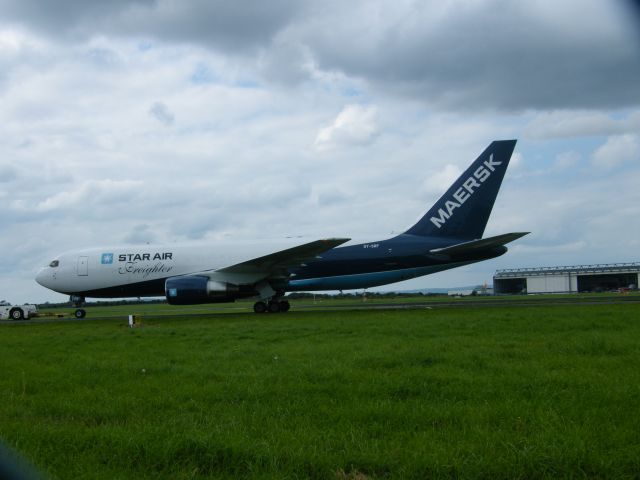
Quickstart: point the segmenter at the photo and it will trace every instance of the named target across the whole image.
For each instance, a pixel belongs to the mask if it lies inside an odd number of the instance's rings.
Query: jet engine
[[[165,283],[165,292],[168,303],[174,305],[183,305],[207,303],[212,303],[233,302],[238,296],[239,286],[224,282],[210,280],[208,277],[197,275],[186,276],[168,278]]]

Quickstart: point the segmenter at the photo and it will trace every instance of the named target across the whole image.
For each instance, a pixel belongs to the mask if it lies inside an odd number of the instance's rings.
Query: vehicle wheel
[[[288,301],[284,300],[279,302],[279,310],[282,312],[288,312],[290,308],[290,304]]]
[[[273,302],[269,302],[268,307],[269,312],[272,313],[278,313],[280,310],[280,305],[278,301],[271,301]]]
[[[15,308],[10,311],[10,316],[12,320],[21,320],[25,319],[23,310],[19,308]]]
[[[86,314],[86,311],[83,309],[76,309],[74,313],[75,318],[80,319],[85,318]]]
[[[260,301],[255,303],[253,308],[255,313],[262,313],[266,312],[267,308],[267,306],[264,301]]]

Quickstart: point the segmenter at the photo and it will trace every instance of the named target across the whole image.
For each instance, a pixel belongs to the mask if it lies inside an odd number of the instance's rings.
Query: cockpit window
[[[54,260],[49,264],[49,268],[50,267],[54,268],[59,266],[59,260]]]

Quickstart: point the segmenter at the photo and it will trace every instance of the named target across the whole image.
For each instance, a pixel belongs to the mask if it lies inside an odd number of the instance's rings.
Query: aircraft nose
[[[49,272],[47,268],[42,268],[36,276],[35,280],[38,283],[42,286],[49,288],[50,281],[49,283],[50,277]]]

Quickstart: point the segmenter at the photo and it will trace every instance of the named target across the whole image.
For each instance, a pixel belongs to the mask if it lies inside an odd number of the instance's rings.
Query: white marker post
[[[134,315],[130,315],[132,314],[128,315],[128,323],[130,328],[133,328],[135,325]]]

